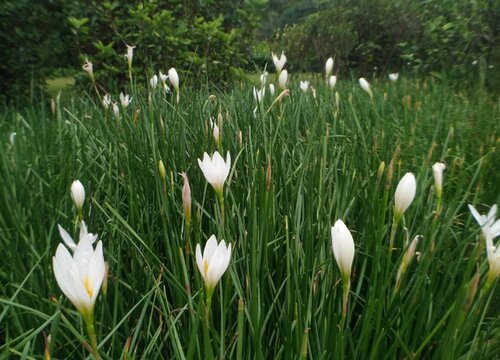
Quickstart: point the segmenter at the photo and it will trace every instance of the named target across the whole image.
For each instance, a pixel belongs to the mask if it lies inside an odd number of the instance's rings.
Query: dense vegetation
[[[56,100],[52,109],[42,103],[18,112],[5,108],[0,115],[0,184],[0,246],[3,258],[0,267],[0,357],[40,358],[45,351],[55,358],[88,358],[84,323],[55,281],[52,260],[60,240],[57,223],[76,236],[78,228],[69,190],[72,180],[80,179],[87,193],[82,215],[90,231],[99,235],[109,267],[106,287],[96,300],[95,319],[99,352],[103,358],[191,359],[224,358],[250,359],[415,358],[454,359],[464,357],[487,359],[497,358],[500,345],[498,283],[485,280],[489,266],[479,228],[466,205],[472,203],[483,213],[500,200],[498,189],[499,108],[478,82],[469,92],[458,92],[437,80],[409,80],[402,77],[396,82],[372,82],[373,98],[349,81],[340,81],[333,91],[320,78],[312,82],[316,92],[301,93],[296,82],[290,85],[290,95],[277,101],[268,91],[257,108],[250,87],[243,85],[226,92],[181,90],[178,105],[174,94],[165,95],[159,87],[146,94],[126,86],[133,98],[128,107],[117,104],[117,114],[92,92],[68,101]],[[185,242],[204,245],[212,233],[231,244],[234,250],[228,269],[214,292],[210,315],[206,316],[203,283],[192,251],[186,252]],[[332,253],[331,227],[340,217],[351,230],[356,245],[347,318],[342,320],[342,280]],[[225,208],[203,176],[196,159],[217,149],[232,156],[230,175],[224,187]],[[389,251],[395,185],[406,171],[416,174],[418,193],[395,232],[395,250]],[[185,227],[181,194],[183,170],[188,173],[193,201],[191,227]],[[410,240],[422,234],[417,247],[418,254],[409,265],[396,292],[396,275]],[[442,203],[438,207],[431,166],[435,161],[445,162]],[[215,143],[209,118],[219,119],[220,145]],[[166,169],[164,178],[157,165],[162,159]]]

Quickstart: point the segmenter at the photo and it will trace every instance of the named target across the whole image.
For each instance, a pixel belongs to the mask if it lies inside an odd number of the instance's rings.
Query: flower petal
[[[67,231],[58,224],[58,229],[61,237],[65,244],[73,251],[75,251],[77,247],[76,243],[74,241]]]

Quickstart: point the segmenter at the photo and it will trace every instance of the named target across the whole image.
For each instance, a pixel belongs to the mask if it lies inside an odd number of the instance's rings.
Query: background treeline
[[[486,80],[496,85],[500,53],[500,2],[495,0],[336,0],[332,1],[294,0],[207,0],[91,1],[63,0],[5,0],[0,5],[0,91],[3,95],[10,89],[19,93],[30,89],[30,79],[36,85],[49,76],[81,74],[81,65],[86,57],[94,63],[96,75],[104,88],[125,81],[127,63],[124,58],[126,44],[135,45],[134,72],[145,78],[161,69],[165,71],[172,66],[182,70],[185,79],[195,79],[197,84],[220,83],[242,75],[241,70],[250,71],[263,68],[269,61],[270,50],[285,51],[289,60],[288,65],[292,71],[321,71],[326,57],[335,56],[335,72],[357,71],[365,74],[393,71],[407,71],[459,77],[470,74],[474,66],[490,69]]]

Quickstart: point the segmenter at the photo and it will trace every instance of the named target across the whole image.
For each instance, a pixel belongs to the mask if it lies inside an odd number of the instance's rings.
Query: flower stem
[[[93,320],[93,316],[92,315],[85,319],[86,323],[86,327],[90,342],[90,343],[92,350],[92,354],[95,360],[101,360],[101,358],[98,352],[97,342],[97,338]]]
[[[209,332],[210,326],[210,312],[211,302],[213,291],[207,291],[207,299],[206,304],[204,308],[204,314],[203,329],[204,337],[205,359],[214,359],[213,348],[212,350],[211,340]]]
[[[342,331],[344,329],[347,315],[348,302],[348,298],[350,289],[350,279],[348,279],[348,280],[344,282],[343,291],[343,299],[342,312],[341,327]]]

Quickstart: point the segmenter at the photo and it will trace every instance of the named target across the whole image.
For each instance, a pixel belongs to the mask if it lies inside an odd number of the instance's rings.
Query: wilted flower
[[[283,51],[280,58],[279,58],[273,53],[272,52],[272,57],[277,73],[281,73],[282,70],[285,64],[287,59]]]
[[[397,274],[396,280],[396,284],[394,290],[394,292],[398,292],[400,288],[402,277],[406,271],[407,268],[411,262],[415,254],[416,248],[418,242],[421,237],[420,235],[417,235],[410,244],[407,249],[404,255]]]
[[[231,158],[229,152],[227,153],[226,162],[216,150],[212,157],[212,158],[205,152],[203,157],[203,161],[198,158],[198,163],[208,183],[213,187],[221,198],[222,195],[223,186],[229,174],[231,163]]]
[[[175,90],[178,91],[179,89],[179,77],[177,72],[175,68],[170,68],[168,72],[168,76],[171,83]]]
[[[212,235],[208,240],[206,244],[202,255],[200,244],[197,244],[196,249],[196,260],[198,268],[203,278],[207,292],[207,299],[210,299],[217,284],[224,273],[228,268],[231,257],[231,243],[228,247],[223,239],[218,245],[215,235]]]
[[[397,81],[399,76],[399,73],[391,73],[388,75],[390,80],[393,82]]]
[[[300,81],[300,88],[305,94],[308,90],[309,86],[309,81]]]
[[[415,197],[416,189],[416,181],[415,177],[412,173],[408,172],[402,178],[398,184],[395,193],[395,203],[394,208],[395,218],[399,219],[410,205]]]
[[[128,106],[132,100],[132,98],[128,95],[129,94],[125,95],[122,93],[120,93],[120,100],[121,104],[124,108],[128,107]]]
[[[264,88],[266,84],[267,80],[268,73],[269,72],[265,71],[260,75],[260,79],[261,87]]]
[[[370,96],[371,98],[372,96],[372,92],[370,86],[368,82],[365,78],[361,77],[360,79],[359,77],[359,84],[363,90],[367,92]]]
[[[275,92],[275,88],[274,84],[269,84],[269,89],[271,96],[274,96]]]
[[[82,184],[79,180],[74,180],[71,186],[71,196],[76,208],[79,212],[82,210],[85,199],[85,190]]]
[[[253,93],[254,99],[255,99],[257,103],[261,103],[264,97],[265,93],[265,88],[258,90],[254,87],[253,88]]]
[[[337,81],[337,77],[335,75],[331,75],[333,76],[330,76],[329,81],[329,85],[330,89],[333,89],[336,85]]]
[[[443,171],[445,170],[446,166],[444,163],[436,162],[432,167],[433,174],[435,187],[436,195],[440,199],[442,195],[442,187]]]
[[[330,57],[326,62],[325,67],[325,71],[326,77],[327,79],[330,75],[333,69],[333,63],[334,65],[333,58]]]
[[[280,74],[278,80],[279,87],[283,90],[286,89],[286,86],[288,78],[288,74],[287,70],[282,70]]]
[[[105,109],[108,109],[111,104],[112,101],[111,98],[110,94],[105,94],[102,100],[103,105]]]
[[[92,81],[94,81],[93,66],[93,65],[87,58],[86,61],[83,66],[82,65],[83,70],[87,72]]]
[[[150,80],[149,80],[151,88],[155,89],[157,87],[158,81],[158,77],[155,73],[155,76],[154,74]]]

